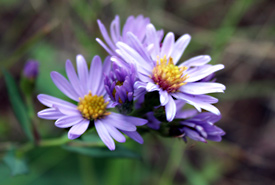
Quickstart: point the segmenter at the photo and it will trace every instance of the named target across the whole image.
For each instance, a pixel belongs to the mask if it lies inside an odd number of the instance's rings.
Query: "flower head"
[[[197,141],[206,142],[206,140],[210,140],[214,141],[219,142],[222,140],[221,136],[225,135],[225,132],[220,128],[213,124],[221,119],[221,115],[216,115],[212,113],[208,112],[204,112],[184,121],[180,122],[180,123],[185,126],[179,130],[183,133],[183,138],[188,137],[192,139]]]
[[[211,93],[222,92],[225,90],[225,86],[221,84],[213,82],[198,82],[202,79],[219,70],[224,68],[223,64],[213,65],[207,64],[211,59],[209,56],[205,55],[194,57],[176,66],[191,38],[188,34],[182,35],[175,43],[175,37],[173,33],[167,33],[161,45],[159,42],[159,38],[155,27],[150,23],[146,28],[146,35],[145,42],[152,47],[144,47],[134,34],[130,33],[127,34],[130,45],[123,42],[118,42],[116,47],[120,48],[115,51],[128,63],[133,64],[137,67],[137,75],[140,81],[135,84],[135,88],[139,89],[137,92],[141,95],[147,92],[158,91],[161,105],[165,107],[166,115],[168,121],[172,121],[174,119],[176,112],[176,105],[174,99],[182,100],[194,106],[199,112],[202,109],[212,112],[218,115],[220,113],[218,109],[211,104],[218,102],[217,99],[204,94]],[[111,59],[116,62],[116,56]]]
[[[39,72],[39,62],[34,60],[30,60],[28,61],[27,61],[24,67],[23,73],[25,77],[31,80],[35,79],[38,76]]]
[[[215,123],[221,119],[221,115],[217,115],[210,112],[197,113],[195,110],[186,110],[184,111],[182,110],[177,112],[176,119],[185,119],[180,121],[181,127],[179,128],[178,129],[181,134],[181,136],[185,141],[187,136],[188,137],[194,140],[204,142],[208,142],[205,140],[210,140],[218,142],[221,141],[221,137],[226,134],[225,133],[222,129],[214,125],[214,123]]]
[[[94,57],[91,64],[90,70],[88,70],[87,64],[83,56],[79,55],[76,57],[77,63],[77,68],[78,76],[76,73],[72,64],[69,60],[66,63],[66,72],[69,79],[68,81],[67,79],[57,72],[52,72],[51,77],[56,86],[67,96],[76,102],[75,104],[62,100],[52,96],[42,94],[38,95],[38,100],[43,104],[50,108],[38,112],[38,116],[43,119],[56,120],[55,125],[61,128],[66,128],[71,127],[68,133],[68,139],[75,139],[82,135],[87,129],[91,122],[93,122],[99,136],[105,144],[110,150],[115,150],[115,144],[113,138],[119,142],[125,142],[126,139],[122,132],[141,144],[144,141],[136,131],[136,126],[144,125],[148,121],[143,119],[134,117],[126,116],[116,113],[108,111],[108,108],[112,108],[112,104],[109,103],[103,83],[103,72],[108,73],[109,71],[110,61],[108,57],[102,66],[101,59],[97,56]]]
[[[97,38],[96,39],[96,40],[110,55],[115,56],[119,56],[116,52],[117,46],[116,48],[116,43],[120,41],[130,44],[127,35],[128,31],[135,35],[138,40],[143,44],[145,44],[145,42],[146,26],[150,23],[150,19],[147,17],[143,17],[143,15],[138,15],[137,17],[131,16],[128,17],[123,27],[121,32],[120,27],[120,20],[119,16],[115,16],[115,18],[112,22],[110,26],[110,37],[105,27],[101,22],[102,21],[98,20],[98,24],[102,35],[105,41],[105,44],[101,39]],[[163,31],[161,30],[157,32],[159,40],[160,39],[161,39],[163,35]]]
[[[131,68],[127,69],[123,67],[118,66],[115,62],[114,64],[113,62],[112,69],[109,73],[110,74],[106,74],[104,80],[105,88],[112,101],[113,101],[117,104],[122,104],[133,101],[134,88],[134,84],[136,81],[136,71],[133,65],[129,66]]]

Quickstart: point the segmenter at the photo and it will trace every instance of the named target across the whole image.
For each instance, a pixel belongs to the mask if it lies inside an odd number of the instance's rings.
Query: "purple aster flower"
[[[128,17],[122,29],[122,33],[120,30],[121,26],[120,25],[120,21],[119,16],[115,16],[115,18],[112,22],[110,26],[110,37],[105,27],[101,22],[102,21],[98,20],[98,24],[103,37],[106,43],[106,45],[101,39],[97,38],[96,37],[96,41],[111,55],[114,56],[118,56],[115,51],[117,49],[116,44],[117,42],[121,41],[126,43],[129,44],[128,42],[127,33],[130,32],[135,35],[138,40],[142,43],[144,44],[145,37],[146,31],[146,26],[150,23],[150,19],[141,15],[136,16],[138,17],[130,16]],[[161,40],[163,36],[163,30],[158,30],[157,33],[159,40]]]
[[[214,141],[219,142],[222,140],[221,136],[225,135],[225,132],[220,128],[213,124],[221,119],[221,115],[217,115],[209,112],[203,112],[189,119],[180,122],[180,123],[185,126],[179,130],[184,133],[183,139],[186,136],[194,140],[204,142],[208,142],[205,140],[210,140]]]
[[[34,60],[30,60],[28,61],[27,61],[24,67],[23,73],[25,77],[31,80],[35,79],[38,76],[39,72],[39,62]]]
[[[118,66],[115,62],[114,64],[113,62],[112,69],[107,76],[106,74],[104,80],[105,88],[106,90],[112,101],[113,101],[117,104],[122,104],[133,101],[134,88],[134,84],[136,81],[136,71],[133,65],[129,65],[130,69],[126,69],[123,67]]]
[[[197,113],[196,110],[184,110],[186,111],[181,110],[183,111],[178,111],[175,117],[177,119],[185,119],[179,122],[183,127],[179,128],[179,130],[182,134],[183,139],[186,140],[186,136],[194,140],[204,142],[208,142],[205,140],[210,140],[214,141],[219,142],[222,140],[221,136],[225,135],[225,132],[220,128],[214,125],[214,123],[215,123],[221,119],[221,115],[217,115],[210,112]]]
[[[88,70],[87,64],[83,56],[79,55],[76,57],[77,65],[77,74],[70,60],[66,61],[66,72],[69,79],[68,80],[57,72],[52,72],[51,77],[56,86],[68,97],[77,103],[77,105],[57,98],[55,97],[43,94],[38,95],[38,100],[43,104],[50,108],[38,112],[38,117],[50,120],[56,120],[55,125],[60,128],[66,128],[71,127],[68,133],[68,139],[75,139],[82,135],[87,129],[90,123],[93,122],[98,134],[101,139],[110,150],[114,150],[115,146],[114,139],[119,142],[125,142],[126,138],[122,133],[126,134],[131,138],[140,143],[143,143],[143,139],[136,131],[136,126],[144,125],[148,121],[143,119],[129,116],[125,116],[120,114],[108,111],[108,108],[114,107],[107,100],[106,92],[104,87],[103,78],[103,72],[107,73],[110,69],[110,61],[108,56],[103,65],[102,64],[100,57],[96,56],[93,58],[90,69]]]
[[[166,115],[168,121],[172,121],[174,119],[176,112],[176,106],[174,99],[182,100],[194,106],[199,112],[202,109],[212,112],[218,115],[220,114],[219,110],[211,104],[219,102],[216,98],[204,94],[222,92],[226,89],[223,84],[212,82],[198,82],[202,79],[219,70],[224,68],[223,64],[214,65],[206,64],[211,60],[210,56],[204,55],[192,58],[176,66],[191,38],[188,34],[182,35],[175,43],[175,36],[171,32],[166,35],[160,47],[158,35],[155,27],[150,23],[146,28],[146,41],[147,45],[154,45],[149,49],[144,47],[137,37],[131,33],[127,33],[129,45],[123,42],[118,42],[116,47],[120,48],[115,51],[128,63],[136,65],[137,71],[137,75],[140,81],[135,83],[135,88],[139,89],[135,96],[142,96],[147,92],[158,91],[161,105],[165,107]],[[113,62],[117,60],[117,57],[112,57]]]

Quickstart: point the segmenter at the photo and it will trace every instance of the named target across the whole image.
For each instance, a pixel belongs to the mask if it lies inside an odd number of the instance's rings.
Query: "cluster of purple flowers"
[[[89,69],[84,57],[80,54],[76,58],[77,73],[70,60],[66,62],[67,79],[57,72],[52,72],[51,77],[56,86],[67,96],[75,102],[75,104],[47,95],[42,94],[38,95],[38,100],[48,108],[38,112],[38,116],[43,119],[56,120],[55,125],[61,128],[69,128],[68,139],[75,139],[79,137],[90,127],[95,127],[100,138],[111,151],[115,149],[115,140],[119,142],[125,142],[127,136],[138,142],[143,144],[143,139],[137,131],[137,125],[147,129],[161,130],[160,127],[168,127],[166,135],[175,137],[190,138],[197,141],[206,142],[206,140],[219,141],[224,134],[223,130],[213,124],[221,118],[219,110],[213,104],[219,100],[206,94],[211,93],[224,92],[225,88],[224,84],[216,83],[213,79],[215,72],[224,68],[222,64],[214,65],[208,64],[211,59],[208,55],[197,56],[183,62],[178,62],[191,39],[190,35],[186,34],[175,40],[175,36],[171,31],[164,36],[163,30],[158,30],[150,23],[150,19],[140,15],[136,17],[130,15],[120,32],[120,21],[117,15],[111,24],[109,33],[99,19],[98,25],[104,39],[95,39],[109,54],[103,63],[99,56],[94,56]],[[186,109],[186,104],[192,105],[195,109]],[[116,112],[109,108],[117,108]]]

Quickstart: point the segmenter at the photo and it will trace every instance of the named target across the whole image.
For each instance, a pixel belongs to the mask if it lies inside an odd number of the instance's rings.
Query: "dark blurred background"
[[[141,146],[129,140],[126,144],[135,149],[141,154],[141,160],[131,159],[109,159],[95,158],[69,152],[58,147],[38,148],[28,155],[29,173],[12,177],[6,164],[0,163],[0,185],[7,185],[29,184],[33,185],[84,184],[129,185],[136,184],[177,185],[181,184],[192,185],[214,184],[218,185],[275,184],[275,44],[275,0],[161,0],[157,1],[97,0],[0,0],[0,67],[8,70],[16,80],[20,78],[24,64],[28,59],[34,59],[40,61],[40,74],[37,80],[36,89],[36,94],[42,93],[64,97],[53,84],[50,78],[50,71],[64,72],[64,65],[67,58],[75,61],[76,54],[82,54],[89,62],[96,53],[104,58],[107,54],[95,40],[96,36],[102,38],[96,21],[98,18],[108,27],[115,15],[119,15],[123,25],[129,15],[137,15],[142,14],[150,18],[152,23],[158,28],[163,28],[165,32],[172,31],[178,36],[188,32],[192,37],[190,44],[183,55],[182,60],[201,54],[209,54],[212,58],[211,64],[221,63],[225,65],[225,69],[216,73],[217,81],[226,85],[227,89],[224,94],[214,95],[221,100],[217,105],[224,117],[216,124],[225,130],[226,134],[220,143],[209,142],[208,144],[190,141],[186,144],[178,138],[166,139],[150,133],[144,136],[145,143]],[[3,75],[1,70],[0,75],[0,141],[0,157],[4,155],[4,147],[11,142],[24,143],[26,139],[13,113],[4,81]],[[55,128],[53,121],[41,121],[38,128],[42,138],[58,137],[66,132],[61,129]],[[34,97],[35,105],[37,112],[43,108]]]

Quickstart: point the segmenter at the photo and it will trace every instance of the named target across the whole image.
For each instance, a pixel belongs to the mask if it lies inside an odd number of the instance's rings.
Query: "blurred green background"
[[[99,19],[108,27],[115,15],[120,15],[122,25],[129,15],[137,15],[142,14],[150,18],[152,23],[158,28],[163,28],[165,32],[172,31],[178,36],[188,32],[192,37],[191,42],[183,56],[182,60],[201,54],[209,54],[212,58],[212,64],[221,63],[225,65],[225,69],[217,73],[217,81],[228,86],[225,94],[215,95],[221,100],[217,105],[224,117],[216,124],[225,130],[226,134],[221,143],[210,142],[207,144],[190,141],[186,145],[182,140],[175,138],[171,139],[163,138],[153,134],[144,135],[145,144],[139,145],[129,140],[122,146],[126,146],[139,154],[138,158],[101,158],[72,152],[59,147],[39,147],[29,151],[26,156],[16,156],[23,160],[16,161],[18,169],[13,169],[15,174],[18,170],[28,172],[14,177],[6,164],[0,162],[0,185],[58,185],[62,184],[97,185],[137,185],[141,184],[172,185],[184,184],[189,185],[214,185],[275,184],[275,113],[275,45],[275,0],[161,0],[157,1],[93,0],[0,0],[0,66],[10,72],[18,84],[24,64],[28,59],[37,59],[40,63],[40,75],[37,81],[35,94],[43,93],[54,95],[65,98],[54,85],[50,78],[50,71],[54,70],[63,73],[66,59],[74,61],[77,54],[82,54],[89,62],[96,53],[104,58],[107,54],[95,40],[96,36],[102,38],[95,20]],[[0,157],[6,157],[5,151],[8,147],[12,153],[13,143],[20,146],[28,140],[13,113],[3,75],[1,70],[0,75]],[[54,138],[63,135],[67,131],[54,127],[54,121],[39,120],[38,129],[42,138]],[[33,97],[34,106],[36,111],[42,110],[43,106]]]

